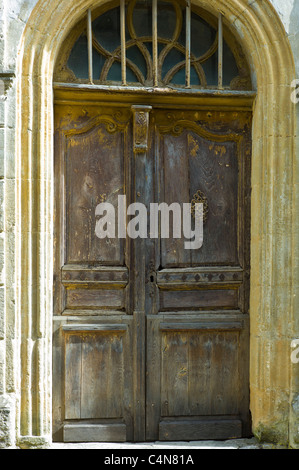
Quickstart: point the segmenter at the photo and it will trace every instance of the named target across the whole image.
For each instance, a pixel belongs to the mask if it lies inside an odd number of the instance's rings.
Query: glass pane
[[[114,62],[111,67],[108,73],[107,77],[107,81],[114,82],[121,82],[122,79],[121,74],[121,66],[119,62]],[[138,80],[136,76],[132,70],[128,67],[127,68],[126,72],[127,74],[127,82],[130,83],[138,83]]]
[[[128,47],[126,54],[127,58],[131,60],[139,69],[145,78],[147,77],[147,67],[145,59],[142,53],[137,46],[133,46],[129,48]],[[136,76],[135,79],[136,81]]]
[[[232,79],[236,77],[239,73],[235,58],[232,52],[224,40],[223,49],[223,85],[225,86],[229,86]]]
[[[168,2],[158,2],[157,24],[158,28],[158,38],[171,39],[173,36],[175,31],[176,23],[176,13],[172,4]]]
[[[95,80],[99,80],[103,66],[106,60],[106,58],[102,55],[98,53],[93,48],[93,79]]]
[[[137,37],[152,37],[152,1],[146,0],[143,2],[137,2],[134,9],[133,14],[133,24]]]
[[[190,75],[190,82],[191,86],[201,86],[200,78],[199,77],[197,73],[197,72],[193,66],[191,66]]]
[[[88,79],[89,77],[88,65],[87,44],[87,40],[86,36],[81,35],[75,44],[72,50],[67,63],[68,68],[73,71],[76,77],[80,79]]]
[[[218,53],[216,53],[206,61],[203,63],[201,65],[205,73],[206,77],[207,85],[217,87],[218,85]]]
[[[105,13],[93,21],[92,27],[94,36],[102,47],[104,47],[107,51],[112,52],[118,47],[120,46],[120,12],[119,8],[115,8]]]
[[[127,66],[126,72],[127,78],[127,82],[130,83],[135,83],[133,84],[139,83],[138,79],[132,70],[128,67]]]
[[[191,50],[192,54],[196,57],[200,57],[208,51],[212,45],[215,40],[216,36],[216,32],[207,22],[202,19],[196,14],[192,13],[191,20]]]
[[[185,61],[185,55],[176,49],[171,49],[169,53],[167,55],[164,61],[162,68],[162,78],[165,79],[165,76],[169,70],[171,70],[173,66],[174,66],[182,61]],[[170,83],[174,83],[172,79]]]
[[[151,57],[152,57],[152,42],[146,41],[143,44],[145,45],[149,52]],[[164,48],[165,47],[165,43],[158,43],[158,54],[160,54]]]
[[[171,81],[171,84],[183,86],[185,85],[185,77],[186,71],[185,73],[185,68],[184,66],[181,70],[176,73]]]
[[[121,82],[122,78],[121,71],[121,67],[120,63],[116,62],[114,62],[111,67],[108,73],[107,80],[110,81],[114,81]]]
[[[152,42],[146,42],[148,41],[144,42],[144,44],[147,48],[149,52],[151,57],[152,57]]]

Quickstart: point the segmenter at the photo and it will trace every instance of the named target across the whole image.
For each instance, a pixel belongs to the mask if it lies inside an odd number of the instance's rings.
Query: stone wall
[[[20,333],[18,329],[18,316],[21,312],[16,312],[15,305],[16,294],[15,267],[16,263],[15,256],[15,249],[17,224],[15,217],[16,194],[15,185],[16,181],[15,166],[15,146],[16,110],[16,65],[19,45],[27,21],[31,13],[36,1],[1,0],[0,7],[0,78],[3,82],[4,94],[0,100],[0,237],[0,448],[15,445],[16,427],[15,410],[18,401],[20,386],[18,381],[19,373],[19,346],[18,337]]]
[[[0,101],[0,448],[19,445],[18,437],[20,433],[20,420],[16,418],[20,410],[20,391],[26,384],[22,383],[20,377],[21,338],[23,333],[21,329],[22,305],[18,306],[17,302],[19,281],[18,277],[18,263],[26,264],[26,259],[18,259],[15,255],[19,250],[22,241],[19,233],[20,215],[17,219],[18,195],[16,188],[17,175],[16,160],[16,130],[20,117],[16,110],[19,98],[17,84],[17,66],[22,36],[33,9],[38,2],[34,0],[1,0],[0,7],[0,77],[3,91]],[[271,431],[271,425],[262,422],[256,426],[255,433],[259,438],[283,443],[295,447],[299,445],[299,364],[287,365],[281,364],[277,369],[277,374],[283,374],[288,367],[285,381],[288,381],[278,401],[272,396],[276,408],[282,407],[287,418]],[[293,52],[297,76],[299,79],[299,0],[271,0],[283,24]],[[293,260],[296,270],[293,280],[294,292],[298,291],[298,239],[299,229],[297,216],[293,242]],[[291,330],[294,338],[299,338],[298,295],[294,296],[295,327]],[[299,158],[299,105],[296,106],[298,127],[296,141],[296,154]],[[42,439],[31,442],[23,439],[23,447],[45,445]],[[32,345],[29,339],[25,337],[22,347],[31,351]],[[259,1],[247,0],[248,8],[254,8]],[[298,185],[294,186],[296,198],[293,202],[298,204]],[[26,131],[30,135],[34,130],[29,125]],[[270,386],[266,381],[264,388],[268,390]],[[275,394],[275,388],[270,391],[269,396]],[[289,401],[289,410],[284,404]],[[267,353],[271,362],[271,351]],[[281,115],[281,120],[289,117]],[[254,354],[262,353],[255,350]],[[285,399],[280,401],[283,394]],[[48,2],[49,8],[52,2]],[[294,181],[299,181],[298,177]]]

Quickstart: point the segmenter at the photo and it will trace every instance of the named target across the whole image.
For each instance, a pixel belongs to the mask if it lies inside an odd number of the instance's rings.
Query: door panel
[[[238,290],[234,289],[217,289],[214,285],[213,289],[203,289],[180,291],[172,290],[164,291],[160,290],[160,311],[178,311],[194,309],[221,308],[238,308]]]
[[[152,379],[148,381],[147,394],[148,417],[147,430],[149,439],[158,438],[155,429],[159,429],[158,440],[186,440],[236,438],[250,434],[250,425],[248,413],[248,391],[246,386],[247,374],[245,367],[247,367],[246,355],[248,346],[248,318],[244,319],[244,315],[224,314],[219,312],[215,315],[206,314],[199,316],[190,315],[178,316],[160,314],[148,318],[148,374]],[[208,418],[209,426],[205,426]]]
[[[172,110],[114,103],[110,106],[57,105],[55,112],[55,240],[53,386],[54,440],[93,441],[223,439],[250,435],[248,363],[249,339],[250,181],[251,113],[243,111]],[[149,211],[151,203],[190,203],[197,195],[204,196],[208,208],[204,226],[204,244],[199,250],[185,250],[184,237],[167,239],[153,238],[139,239],[99,239],[95,234],[95,208],[101,202],[110,202],[116,209],[118,195],[126,195],[127,203],[142,202]]]
[[[187,203],[191,202],[190,197],[190,177],[189,166],[186,161],[186,157],[188,154],[185,135],[182,139],[168,134],[161,136],[159,134],[155,137],[160,140],[159,153],[158,172],[161,176],[160,185],[159,203],[166,202],[169,206],[173,203]],[[191,266],[191,250],[184,250],[184,238],[173,239],[171,235],[169,239],[162,239],[161,244],[161,249],[160,258],[161,266],[165,268],[173,266]]]
[[[66,173],[66,179],[65,183],[67,188],[66,203],[66,260],[68,264],[87,262],[124,266],[124,247],[123,240],[118,238],[107,240],[96,240],[94,226],[95,208],[101,202],[108,202],[117,207],[117,196],[124,194],[125,161],[122,149],[125,145],[123,132],[111,132],[106,122],[99,122],[94,128],[87,132],[66,136],[66,153],[65,157]]]
[[[163,352],[162,359],[161,401],[162,405],[161,413],[162,417],[220,415],[227,414],[234,415],[238,414],[238,377],[235,373],[238,368],[238,349],[239,333],[232,331],[221,331],[219,326],[217,331],[197,330],[200,326],[190,324],[187,330],[180,331],[184,326],[177,325],[163,324],[159,326],[162,331],[162,348]]]
[[[56,122],[55,143],[56,147],[55,170],[56,181],[55,196],[55,229],[54,330],[53,375],[56,379],[53,391],[54,439],[68,441],[114,441],[133,440],[134,397],[132,363],[133,325],[130,307],[129,251],[126,240],[121,238],[101,239],[96,236],[96,206],[102,202],[111,203],[116,209],[118,195],[127,195],[130,200],[129,149],[131,137],[131,111],[104,107],[68,107],[56,107]]]
[[[190,198],[200,189],[207,199],[208,203],[208,209],[207,220],[205,224],[205,242],[201,250],[192,251],[192,265],[209,265],[213,264],[220,265],[238,265],[238,235],[237,231],[238,225],[237,221],[238,217],[238,155],[236,142],[214,142],[204,139],[193,132],[186,132],[188,141],[187,154],[189,156],[190,180]]]
[[[240,113],[227,113],[191,111],[156,110],[153,117],[155,124],[155,138],[158,143],[158,156],[156,172],[159,182],[158,202],[181,203],[191,202],[197,192],[204,196],[209,208],[204,223],[204,239],[202,248],[195,250],[184,250],[184,239],[171,238],[160,241],[158,250],[157,293],[156,314],[147,316],[147,439],[173,440],[222,439],[250,435],[248,368],[248,351],[249,321],[248,317],[249,263],[248,236],[250,225],[247,202],[250,198],[250,155],[248,151],[250,139],[250,116]]]
[[[207,220],[205,224],[205,242],[200,250],[182,250],[183,240],[170,239],[164,242],[162,253],[162,266],[166,268],[173,266],[218,265],[239,265],[238,248],[238,210],[239,168],[237,142],[227,140],[227,136],[221,142],[221,135],[215,134],[216,143],[211,140],[212,136],[202,130],[201,126],[196,126],[191,115],[182,122],[186,128],[176,128],[174,123],[174,130],[168,127],[161,129],[168,134],[161,136],[160,159],[160,165],[162,177],[161,186],[164,192],[163,199],[169,204],[174,202],[191,203],[196,193],[200,190],[206,198],[208,203],[208,209]],[[205,139],[187,127],[197,128],[197,132],[208,134]],[[239,140],[238,135],[232,135],[230,139]],[[176,120],[180,122],[179,112]],[[176,133],[173,136],[170,132]]]
[[[97,334],[91,332],[87,335],[83,336],[78,333],[66,334],[65,345],[65,359],[66,369],[65,392],[65,419],[72,419],[115,418],[122,418],[122,403],[124,374],[123,373],[123,336],[116,331]],[[117,382],[119,387],[116,389],[111,388]],[[107,375],[107,371],[112,371],[108,374]]]

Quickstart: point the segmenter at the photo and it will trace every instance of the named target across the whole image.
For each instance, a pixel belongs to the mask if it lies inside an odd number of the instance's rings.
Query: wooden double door
[[[248,363],[249,353],[249,289],[251,112],[242,110],[210,110],[201,106],[148,105],[111,102],[81,103],[73,100],[71,104],[57,102],[55,109],[55,238],[53,369],[53,433],[55,441],[134,441],[223,439],[250,436]],[[185,249],[185,237],[174,238],[170,228],[170,238],[154,237],[150,230],[150,203],[187,203],[204,202],[203,246],[198,249]],[[126,204],[141,203],[148,209],[148,232],[146,237],[130,238],[119,221],[124,219],[124,207],[119,208],[119,196],[126,196]],[[103,202],[110,203],[115,209],[115,237],[100,239],[95,230],[97,222],[96,207]],[[126,215],[126,223],[133,219],[134,215]]]

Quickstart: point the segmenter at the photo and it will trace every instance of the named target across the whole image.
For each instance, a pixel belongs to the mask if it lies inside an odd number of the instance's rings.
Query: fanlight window
[[[203,10],[191,5],[190,1],[167,0],[163,1],[153,0],[120,0],[92,12],[88,10],[87,15],[70,34],[58,59],[54,78],[55,82],[67,82],[125,86],[191,88],[226,88],[234,90],[251,90],[251,85],[249,69],[241,49],[224,23],[221,15],[217,18]]]

